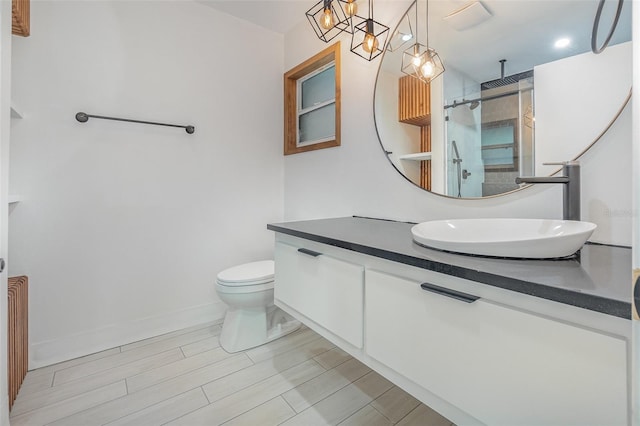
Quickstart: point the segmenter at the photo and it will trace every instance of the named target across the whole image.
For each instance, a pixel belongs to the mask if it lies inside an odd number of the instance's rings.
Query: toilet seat
[[[227,285],[223,283],[216,282],[216,289],[219,293],[230,294],[234,294],[253,293],[262,291],[273,290],[274,286],[274,281],[270,281],[265,283],[259,284],[237,285]]]
[[[251,286],[254,292],[273,288],[274,274],[274,260],[265,260],[238,265],[222,271],[217,275],[217,284],[224,292],[246,292],[238,288]],[[236,287],[237,291],[232,290]]]

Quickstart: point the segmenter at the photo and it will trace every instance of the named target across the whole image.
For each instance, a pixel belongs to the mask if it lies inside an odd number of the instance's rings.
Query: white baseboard
[[[29,370],[35,369],[102,351],[108,349],[189,327],[222,319],[226,310],[226,305],[222,302],[214,302],[163,315],[154,316],[111,325],[106,327],[42,342],[32,343],[30,347],[30,353]]]

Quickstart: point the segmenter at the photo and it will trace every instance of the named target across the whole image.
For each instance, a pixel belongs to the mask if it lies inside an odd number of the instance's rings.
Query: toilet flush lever
[[[322,253],[313,251],[308,249],[303,248],[299,248],[298,251],[299,252],[313,257],[317,257],[321,255],[322,255]]]

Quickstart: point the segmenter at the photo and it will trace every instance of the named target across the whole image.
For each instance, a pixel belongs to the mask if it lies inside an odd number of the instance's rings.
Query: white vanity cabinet
[[[274,296],[277,304],[284,304],[307,317],[357,348],[363,348],[363,309],[364,287],[364,266],[345,261],[319,251],[283,243],[276,243],[275,257],[276,271],[276,282]]]
[[[288,235],[277,234],[275,254],[276,269],[275,290],[276,304],[343,349],[454,422],[461,424],[514,425],[625,425],[630,422],[628,373],[629,355],[627,320],[412,266]]]
[[[626,369],[627,349],[625,340],[507,307],[482,298],[475,299],[450,293],[452,278],[429,271],[424,271],[425,281],[421,282],[369,269],[366,274],[365,322],[367,354],[488,425],[627,425],[627,382]]]

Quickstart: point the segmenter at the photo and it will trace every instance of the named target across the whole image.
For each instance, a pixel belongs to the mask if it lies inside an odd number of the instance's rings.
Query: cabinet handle
[[[421,288],[426,291],[428,291],[444,296],[448,297],[468,303],[472,303],[481,298],[480,297],[450,289],[442,287],[427,283],[422,283]]]
[[[313,251],[308,249],[303,248],[299,248],[298,251],[299,252],[313,257],[317,257],[321,255],[322,255],[322,253]]]

